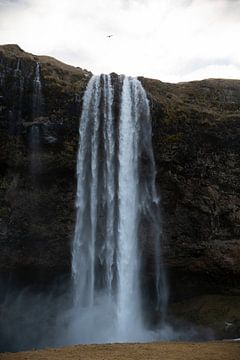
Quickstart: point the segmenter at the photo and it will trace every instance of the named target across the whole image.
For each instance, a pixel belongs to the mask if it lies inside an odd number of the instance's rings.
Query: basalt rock
[[[234,80],[221,80],[213,79],[196,82],[173,84],[166,84],[156,80],[141,79],[148,92],[152,107],[153,133],[153,141],[158,172],[157,180],[162,200],[163,234],[164,240],[164,260],[168,269],[170,284],[170,294],[172,299],[176,299],[209,293],[230,294],[239,295],[240,289],[240,160],[240,81]]]
[[[153,129],[153,144],[157,170],[157,185],[161,198],[163,249],[163,261],[167,269],[171,301],[185,301],[191,297],[208,294],[240,295],[240,108],[240,81],[211,79],[197,82],[170,84],[155,80],[140,78],[150,100]],[[85,70],[66,65],[50,57],[30,55],[15,45],[0,46],[0,250],[0,276],[7,277],[12,276],[15,281],[23,281],[27,284],[47,284],[53,279],[70,274],[71,245],[75,219],[74,203],[76,188],[76,179],[75,175],[79,120],[82,103],[82,96],[91,73]],[[32,109],[35,69],[39,62],[44,108],[40,117],[35,118]],[[151,259],[153,251],[146,246],[143,254],[148,260],[149,280],[151,284]],[[33,147],[31,139],[35,130],[38,137],[37,146]]]
[[[1,200],[0,211],[0,244],[1,250],[0,273],[7,278],[11,274],[15,281],[23,281],[27,284],[33,281],[47,284],[54,277],[70,273],[70,244],[75,222],[74,203],[76,187],[75,170],[78,139],[79,115],[81,111],[82,94],[91,75],[88,71],[66,65],[52,58],[43,56],[36,56],[23,52],[17,45],[8,45],[0,47],[0,193]],[[42,94],[44,101],[44,109],[41,117],[35,118],[33,110],[34,81],[37,62],[40,64],[40,77],[42,85]],[[35,142],[33,136],[38,136]]]

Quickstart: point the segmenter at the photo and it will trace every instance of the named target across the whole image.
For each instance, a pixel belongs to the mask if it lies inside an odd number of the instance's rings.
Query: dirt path
[[[133,344],[94,345],[82,345],[57,349],[48,349],[36,351],[32,351],[17,353],[10,353],[0,354],[0,359],[3,360],[111,360],[184,360],[240,360],[240,342],[216,342],[194,343],[180,343],[167,342],[163,343]]]

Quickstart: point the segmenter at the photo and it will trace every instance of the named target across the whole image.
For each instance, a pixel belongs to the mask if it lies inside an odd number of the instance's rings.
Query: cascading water
[[[155,186],[155,169],[151,135],[151,126],[149,104],[144,90],[139,80],[128,77],[119,77],[117,86],[122,88],[120,100],[112,85],[110,75],[92,76],[84,95],[82,115],[80,122],[80,138],[77,165],[77,191],[76,204],[77,212],[72,254],[72,268],[74,299],[74,313],[71,326],[72,342],[84,342],[141,341],[152,340],[156,337],[147,327],[144,317],[144,306],[151,306],[143,301],[145,291],[142,279],[146,274],[146,262],[144,258],[146,249],[155,254],[150,260],[155,276],[155,307],[164,319],[167,294],[163,273],[160,267],[160,232],[158,199]],[[120,103],[120,116],[115,107]]]
[[[35,75],[33,83],[33,91],[32,110],[32,115],[33,119],[34,119],[41,116],[42,114],[43,100],[42,91],[42,87],[40,73],[40,65],[38,62],[36,65]]]
[[[139,258],[138,223],[139,225],[139,185],[138,164],[139,146],[139,116],[140,114],[138,106],[139,96],[141,97],[141,86],[138,81],[125,77],[123,83],[120,114],[119,133],[119,168],[118,191],[118,236],[117,243],[118,247],[117,256],[118,282],[117,305],[117,318],[121,336],[128,338],[135,332],[133,327],[142,328],[141,319],[142,321],[140,306],[140,284],[139,273],[140,269]]]
[[[36,63],[35,76],[33,82],[33,86],[32,109],[32,124],[29,130],[29,134],[30,160],[30,172],[33,178],[41,168],[40,151],[40,134],[41,124],[38,123],[38,119],[43,113],[43,106],[44,104],[42,92],[42,86],[40,72],[40,65],[38,62]]]
[[[35,124],[32,124],[29,130],[29,137],[30,157],[30,172],[32,177],[34,177],[40,169],[41,168],[41,164],[39,155],[40,147],[40,130],[39,125]]]
[[[15,96],[17,100],[16,99],[16,104],[13,111],[13,121],[10,121],[10,125],[9,129],[11,133],[16,133],[18,130],[18,124],[21,122],[22,118],[22,104],[23,100],[24,84],[24,78],[22,74],[21,67],[21,60],[18,58],[15,70],[14,71],[14,76],[15,80],[14,82],[14,86],[12,90],[13,96]]]
[[[21,73],[20,67],[21,65],[21,61],[18,57],[17,64],[17,66],[15,70],[14,71],[14,75],[16,78],[19,74],[20,73]]]

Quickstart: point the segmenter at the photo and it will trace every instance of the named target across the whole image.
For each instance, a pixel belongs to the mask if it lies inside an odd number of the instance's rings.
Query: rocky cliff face
[[[185,296],[196,294],[213,292],[239,294],[240,274],[240,136],[240,81],[228,80],[208,80],[197,82],[174,84],[165,84],[154,80],[142,79],[144,85],[148,92],[152,103],[153,137],[158,173],[158,183],[162,197],[163,233],[165,240],[166,261],[171,281],[175,284],[172,295],[181,293]]]
[[[23,52],[18,46],[12,45],[0,46],[0,194],[1,198],[0,213],[0,243],[1,248],[0,273],[7,276],[11,275],[27,282],[32,280],[46,282],[56,275],[69,273],[70,259],[70,242],[74,228],[75,168],[78,139],[79,115],[81,111],[81,99],[86,85],[91,74],[81,69],[68,66],[54,59],[47,57],[39,57]],[[41,87],[41,108],[36,112],[35,105],[35,82],[37,62],[39,63]]]
[[[163,234],[164,240],[164,258],[168,271],[171,300],[177,302],[170,311],[185,319],[206,326],[213,327],[219,337],[239,336],[240,332],[240,260],[240,93],[240,81],[211,79],[197,82],[170,84],[148,79],[141,79],[148,92],[152,107],[153,139],[158,172],[157,179],[162,199]]]
[[[161,196],[162,209],[164,262],[167,268],[171,301],[182,301],[201,295],[240,295],[240,81],[211,79],[197,82],[169,84],[154,80],[141,78],[151,103],[153,130],[153,143],[157,169],[157,183]],[[88,71],[66,65],[52,58],[27,54],[15,45],[0,46],[0,250],[0,274],[2,278],[11,276],[17,282],[46,284],[60,275],[68,276],[70,272],[70,251],[75,218],[74,205],[76,186],[75,174],[79,119],[83,92],[91,75]],[[42,101],[39,111],[34,110],[34,88],[37,62],[39,63]],[[184,306],[177,304],[171,312],[180,314]],[[151,249],[145,249],[145,257],[151,259]]]

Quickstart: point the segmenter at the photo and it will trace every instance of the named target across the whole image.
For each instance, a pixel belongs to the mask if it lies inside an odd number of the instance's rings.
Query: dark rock
[[[91,73],[69,66],[48,57],[37,57],[22,51],[17,45],[0,46],[0,79],[1,77],[0,93],[2,104],[0,110],[0,194],[1,198],[0,213],[0,273],[10,275],[26,282],[41,282],[46,283],[61,275],[70,273],[70,264],[71,240],[75,222],[74,204],[76,185],[75,173],[79,120],[81,109],[81,98]],[[33,92],[33,84],[37,61],[40,65],[42,88],[45,106],[44,116],[33,118],[32,110]],[[38,138],[34,146],[31,140],[33,126],[37,130]]]
[[[240,295],[240,111],[240,81],[213,79],[188,83],[170,84],[155,80],[140,78],[148,94],[151,107],[153,130],[153,143],[157,169],[157,184],[161,198],[163,233],[163,262],[167,269],[171,302],[188,301],[201,295],[212,294],[233,296]],[[79,122],[83,94],[91,73],[62,63],[50,57],[27,54],[16,45],[0,46],[0,250],[0,275],[27,283],[48,284],[58,277],[70,274],[71,244],[75,218],[74,206],[76,187],[75,173]],[[32,104],[34,78],[37,61],[39,62],[44,102],[44,110],[40,117],[33,117]],[[146,266],[149,270],[149,279],[144,279],[151,293],[151,279],[153,250],[145,246]],[[225,322],[233,322],[234,329],[239,326],[239,318],[226,317]],[[112,74],[114,92],[120,91],[116,74]],[[33,128],[38,139],[33,147],[31,140]],[[120,104],[114,104],[114,113],[118,114]]]
[[[153,132],[153,143],[158,172],[157,181],[162,200],[163,231],[164,241],[164,262],[167,267],[170,284],[170,295],[173,300],[209,293],[240,294],[240,184],[239,180],[240,170],[240,81],[234,80],[217,80],[212,79],[196,82],[173,84],[167,84],[159,81],[141,78],[143,83],[149,95],[152,110]]]
[[[171,322],[173,323],[176,321],[174,315],[177,319],[177,322],[181,321],[200,326],[205,329],[213,328],[215,333],[214,336],[221,339],[232,339],[240,337],[240,309],[239,304],[240,300],[240,296],[232,296],[207,295],[175,303],[170,306],[171,314]]]

